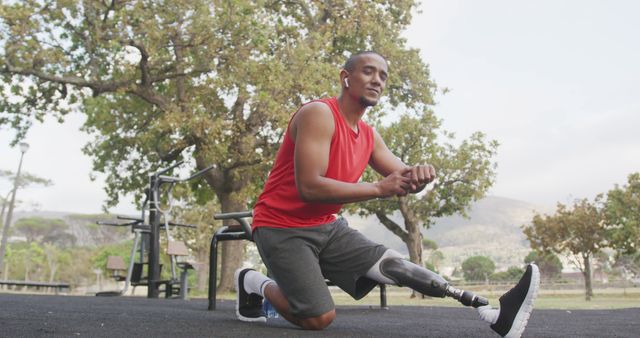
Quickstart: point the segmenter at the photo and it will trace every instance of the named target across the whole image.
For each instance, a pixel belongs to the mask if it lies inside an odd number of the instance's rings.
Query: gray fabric
[[[384,275],[380,270],[380,264],[384,259],[392,257],[396,257],[402,259],[404,259],[402,255],[396,251],[392,249],[388,249],[383,255],[367,272],[365,276],[379,283],[391,285],[397,285],[397,282]]]
[[[253,237],[263,261],[269,271],[269,275],[273,278],[289,301],[291,313],[301,318],[307,318],[319,316],[333,309],[334,304],[324,278],[329,280],[356,299],[360,299],[370,292],[378,283],[366,277],[366,273],[382,256],[387,249],[383,245],[372,242],[357,231],[349,227],[345,219],[340,218],[333,222],[313,227],[297,228],[281,228],[259,227],[254,230]]]

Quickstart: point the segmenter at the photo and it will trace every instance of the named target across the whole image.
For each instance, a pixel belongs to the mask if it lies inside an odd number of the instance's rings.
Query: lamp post
[[[9,229],[12,219],[15,201],[17,189],[18,189],[21,170],[23,158],[26,151],[28,150],[29,146],[27,143],[23,142],[19,144],[19,148],[21,152],[21,155],[18,168],[14,182],[14,185],[8,211],[6,220],[3,227],[2,240],[0,246],[0,272],[4,272],[4,261],[8,236]]]

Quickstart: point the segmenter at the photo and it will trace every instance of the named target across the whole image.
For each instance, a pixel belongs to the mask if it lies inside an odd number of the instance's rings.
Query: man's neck
[[[340,112],[351,129],[357,132],[357,126],[362,117],[367,109],[358,101],[360,100],[355,100],[348,95],[349,94],[342,93],[337,99],[339,110]]]

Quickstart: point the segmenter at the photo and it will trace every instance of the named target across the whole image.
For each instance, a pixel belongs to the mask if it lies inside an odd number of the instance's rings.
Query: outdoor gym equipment
[[[125,283],[122,290],[98,292],[96,296],[119,296],[125,294],[128,290],[129,286],[133,286],[134,291],[136,286],[148,286],[148,276],[143,276],[144,270],[144,266],[149,264],[144,260],[148,252],[149,243],[150,225],[145,224],[146,214],[149,199],[148,192],[142,206],[141,217],[137,218],[122,216],[116,218],[123,220],[127,220],[130,222],[122,223],[106,222],[98,221],[98,225],[119,226],[130,227],[134,234],[134,243],[131,249],[129,264],[127,268],[122,257],[118,256],[109,256],[107,260],[107,269],[113,272],[112,278],[117,281],[122,281]],[[183,270],[180,277],[179,288],[181,298],[186,299],[186,291],[187,287],[186,278],[187,270],[192,267],[187,263],[177,263],[179,267]],[[177,242],[169,242],[167,253],[171,256],[178,255],[186,255],[189,253],[183,245],[180,247]],[[174,289],[173,285],[178,283],[175,273],[170,280],[163,280],[160,284],[165,284],[165,297],[172,297]],[[194,228],[193,225],[173,223],[173,222],[164,221],[170,225]],[[119,275],[119,271],[126,270],[127,272],[125,276]],[[172,259],[171,264],[176,264],[175,260]],[[139,256],[136,262],[136,252]],[[176,271],[173,265],[172,270]]]
[[[170,226],[176,226],[196,228],[192,225],[175,223],[169,220],[173,201],[171,193],[175,184],[193,180],[213,168],[213,165],[201,170],[186,178],[173,177],[164,175],[171,170],[184,163],[179,162],[149,176],[149,187],[145,192],[146,198],[142,205],[141,218],[137,218],[118,216],[118,219],[131,221],[126,223],[120,223],[98,222],[98,224],[117,226],[131,226],[135,235],[134,244],[131,251],[130,262],[125,280],[125,286],[121,291],[99,293],[99,295],[120,295],[125,293],[129,285],[143,285],[148,286],[147,298],[158,298],[160,293],[160,286],[165,284],[165,296],[170,298],[175,290],[173,286],[179,284],[181,298],[186,299],[187,285],[187,270],[194,268],[190,263],[177,261],[177,256],[188,256],[188,251],[184,243],[173,240]],[[167,233],[167,253],[170,257],[172,280],[160,280],[161,267],[160,260],[160,231],[162,227]],[[168,194],[169,207],[164,211],[160,206],[160,193]],[[176,265],[183,270],[178,280],[176,272]],[[142,277],[144,264],[148,266],[146,278]],[[140,252],[137,264],[135,260],[136,251]],[[161,187],[168,183],[167,189],[162,192]],[[146,222],[146,213],[148,205],[148,225]],[[164,215],[164,222],[161,222],[161,215]],[[145,263],[145,253],[149,260]]]

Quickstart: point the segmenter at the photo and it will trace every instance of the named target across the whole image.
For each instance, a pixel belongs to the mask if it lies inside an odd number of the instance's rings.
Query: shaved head
[[[355,69],[356,65],[362,56],[369,55],[376,55],[380,56],[387,64],[386,58],[380,54],[376,52],[372,51],[361,51],[351,55],[345,63],[343,67],[343,68],[349,72],[351,72]]]

